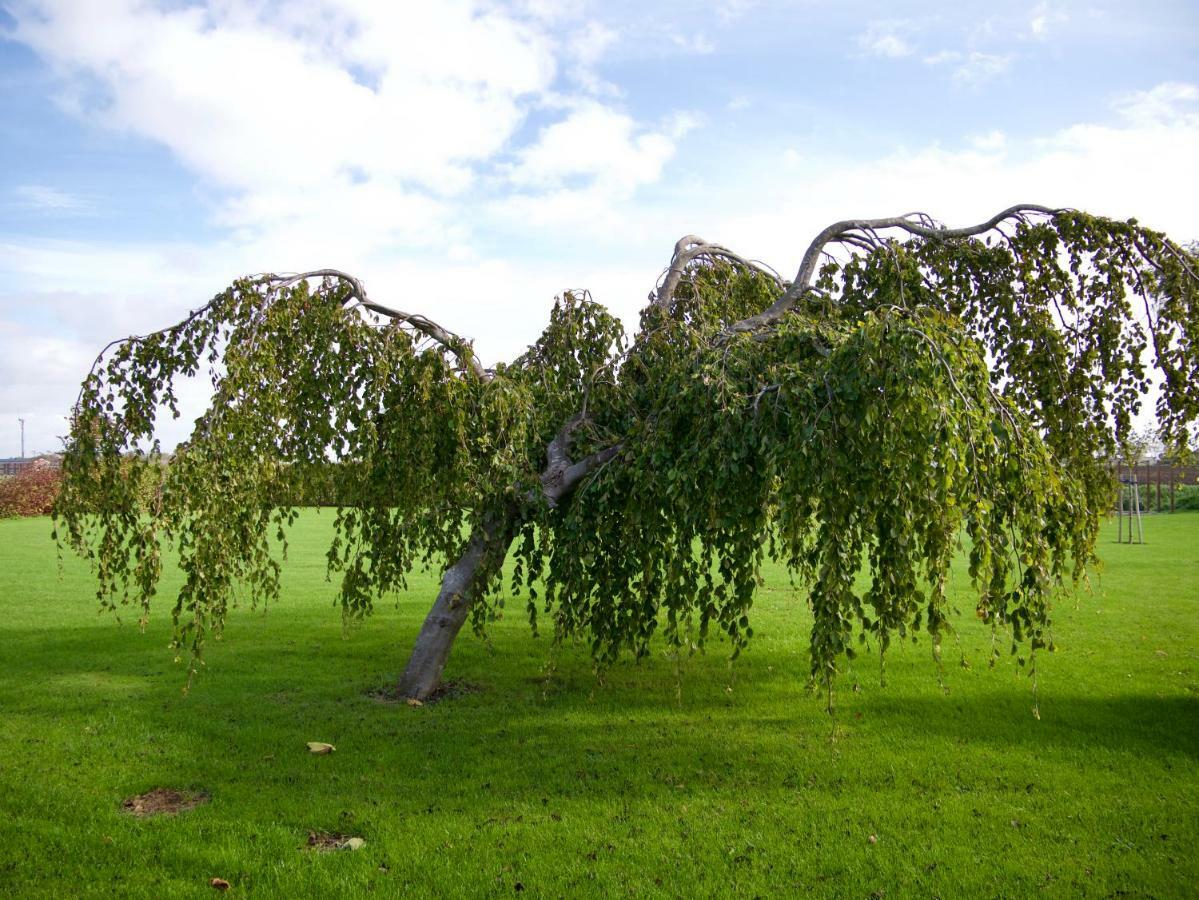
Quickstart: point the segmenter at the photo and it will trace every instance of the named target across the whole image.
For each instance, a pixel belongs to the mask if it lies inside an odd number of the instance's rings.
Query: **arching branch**
[[[724,260],[738,266],[763,273],[773,279],[779,290],[784,290],[786,285],[782,278],[772,269],[757,261],[747,259],[721,245],[708,242],[695,235],[687,235],[676,242],[671,262],[655,291],[650,296],[650,306],[668,307],[689,265],[701,260]]]
[[[469,341],[439,325],[421,314],[405,312],[379,303],[369,298],[361,281],[348,273],[335,269],[319,269],[283,276],[269,274],[256,277],[255,282],[278,289],[285,288],[306,279],[318,277],[336,279],[348,285],[358,307],[391,319],[396,323],[409,326],[419,333],[439,344],[454,355],[462,366],[482,378],[489,378],[489,373],[477,359]]]
[[[420,314],[408,313],[380,304],[370,299],[361,281],[355,277],[338,269],[320,269],[283,275],[267,273],[252,276],[247,280],[250,284],[274,291],[282,290],[309,278],[328,278],[338,280],[348,286],[356,306],[389,318],[400,324],[407,325],[420,334],[439,344],[458,359],[461,366],[481,378],[490,378],[492,373],[483,367],[475,355],[470,342]],[[94,373],[109,351],[116,346],[132,343],[143,343],[152,338],[177,332],[203,315],[220,300],[219,296],[194,310],[174,325],[142,335],[132,336],[111,341],[97,355],[89,371]]]
[[[1027,222],[1032,216],[1051,216],[1062,211],[1035,204],[1019,204],[1001,211],[982,223],[953,229],[940,226],[926,214],[916,212],[896,217],[872,219],[847,219],[832,224],[819,233],[806,250],[795,278],[772,306],[762,312],[734,323],[726,330],[730,333],[754,331],[772,324],[789,311],[810,288],[821,256],[830,243],[844,243],[862,248],[875,246],[881,241],[877,232],[894,229],[931,240],[952,240],[976,236],[994,230],[1006,221]]]

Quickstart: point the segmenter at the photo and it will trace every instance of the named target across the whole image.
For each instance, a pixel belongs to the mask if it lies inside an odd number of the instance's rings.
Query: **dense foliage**
[[[700,648],[714,626],[740,650],[751,637],[750,608],[764,558],[786,561],[812,607],[811,676],[830,687],[842,657],[926,630],[937,654],[951,615],[945,589],[950,556],[965,542],[981,617],[1030,653],[1052,645],[1049,610],[1055,592],[1077,582],[1094,560],[1097,521],[1114,496],[1107,465],[1159,371],[1164,385],[1156,411],[1167,445],[1184,446],[1199,414],[1199,283],[1183,252],[1151,230],[1069,211],[1016,211],[966,236],[936,230],[924,216],[904,220],[905,241],[883,238],[878,223],[841,223],[808,252],[842,251],[795,285],[712,244],[681,259],[648,304],[635,337],[587,295],[567,294],[556,303],[542,337],[513,363],[483,370],[467,343],[423,319],[378,307],[347,277],[244,279],[171,329],[121,343],[99,362],[83,384],[64,464],[66,482],[57,510],[60,535],[97,564],[102,603],[150,602],[165,540],[177,546],[186,581],[174,607],[178,644],[195,661],[241,589],[254,601],[277,598],[279,566],[270,537],[285,545],[293,498],[320,488],[342,500],[328,566],[341,575],[341,602],[348,617],[364,614],[377,594],[400,587],[414,564],[468,554],[471,535],[488,537],[469,602],[477,629],[500,611],[499,564],[515,539],[516,588],[526,590],[533,627],[549,622],[556,640],[586,636],[600,665],[627,651],[643,655],[657,633],[677,652]],[[155,464],[154,416],[175,406],[174,380],[204,368],[211,374],[215,399],[168,469]],[[122,468],[131,465],[161,477],[151,515],[140,517]],[[870,586],[854,586],[864,564]]]
[[[1178,489],[1175,504],[1175,509],[1180,510],[1190,510],[1199,511],[1199,486],[1193,485],[1189,485]],[[1142,505],[1148,509],[1148,497]]]
[[[32,516],[47,515],[52,511],[62,480],[62,473],[58,468],[48,465],[29,465],[13,476],[0,477],[0,517]]]

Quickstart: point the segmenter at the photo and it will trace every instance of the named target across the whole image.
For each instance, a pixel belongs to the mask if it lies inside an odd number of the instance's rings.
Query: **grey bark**
[[[487,517],[472,535],[464,552],[445,572],[437,598],[423,624],[398,687],[400,696],[424,701],[439,685],[455,639],[469,615],[470,607],[478,592],[503,563],[515,532],[515,516],[511,512]]]
[[[766,310],[735,323],[726,330],[731,333],[751,332],[773,324],[789,311],[810,288],[821,256],[829,244],[841,242],[869,250],[881,244],[879,232],[894,229],[919,237],[935,240],[951,240],[974,236],[994,230],[1002,223],[1010,220],[1023,221],[1032,216],[1054,215],[1058,210],[1034,204],[1020,204],[1001,211],[985,222],[956,229],[940,227],[924,213],[910,213],[905,216],[874,219],[852,219],[834,223],[819,233],[806,250],[795,278],[773,305]]]
[[[690,265],[698,260],[709,260],[722,259],[748,269],[755,270],[773,279],[778,290],[783,291],[787,287],[778,273],[758,261],[747,259],[721,245],[708,242],[695,235],[687,235],[676,242],[670,265],[663,275],[656,289],[650,296],[650,306],[669,307],[678,286]]]
[[[437,598],[423,624],[398,687],[400,696],[424,701],[437,689],[456,638],[469,614],[471,605],[489,579],[503,564],[510,545],[518,530],[521,515],[516,507],[508,507],[504,511],[488,516],[475,531],[462,554],[445,572]],[[573,493],[588,474],[617,457],[624,445],[617,444],[576,461],[570,460],[569,451],[572,435],[582,421],[582,415],[571,418],[547,448],[547,466],[541,477],[541,485],[529,493],[525,500],[535,502],[538,490],[551,507]]]
[[[263,276],[260,280],[277,288],[285,287],[305,279],[317,277],[338,279],[349,285],[353,297],[362,308],[389,318],[397,324],[410,326],[418,333],[438,343],[455,355],[462,367],[480,378],[488,379],[492,375],[482,365],[474,354],[471,343],[422,315],[403,311],[380,304],[369,298],[361,281],[348,273],[335,269],[318,269],[283,277],[272,275]]]

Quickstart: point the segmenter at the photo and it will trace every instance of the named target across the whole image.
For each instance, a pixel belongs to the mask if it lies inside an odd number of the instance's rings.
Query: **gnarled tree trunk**
[[[437,598],[423,624],[398,687],[399,695],[423,701],[438,687],[455,639],[466,620],[477,592],[503,563],[515,532],[515,514],[511,512],[487,516],[471,537],[464,552],[445,572]]]

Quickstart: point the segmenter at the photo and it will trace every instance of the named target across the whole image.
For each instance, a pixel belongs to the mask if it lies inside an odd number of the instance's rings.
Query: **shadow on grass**
[[[1042,721],[1032,719],[1028,691],[993,672],[994,685],[967,684],[945,696],[921,678],[893,676],[891,687],[868,686],[860,695],[842,691],[834,721],[825,714],[823,701],[807,693],[795,672],[796,654],[756,653],[752,665],[739,670],[736,693],[727,693],[728,663],[717,653],[689,660],[681,683],[682,701],[676,700],[674,667],[662,660],[614,666],[603,685],[596,684],[584,654],[564,651],[558,674],[543,685],[527,648],[508,643],[491,655],[476,641],[459,648],[446,676],[480,683],[486,690],[420,710],[377,703],[366,694],[387,681],[371,663],[395,661],[396,641],[363,634],[350,641],[284,640],[276,647],[268,638],[222,646],[219,665],[183,697],[184,668],[171,663],[162,628],[140,636],[132,629],[65,628],[6,633],[0,676],[0,706],[29,717],[58,721],[94,716],[104,708],[145,728],[227,745],[245,742],[245,724],[252,721],[265,740],[307,729],[309,739],[353,740],[382,746],[402,757],[450,756],[447,766],[472,770],[505,764],[535,747],[539,756],[587,756],[587,747],[601,747],[627,765],[663,765],[690,756],[745,768],[761,765],[761,780],[774,781],[769,753],[797,743],[814,748],[827,744],[835,726],[850,741],[872,741],[891,748],[926,744],[979,745],[1039,752],[1103,751],[1128,755],[1199,757],[1199,698],[1142,695],[1095,695],[1042,691]]]

